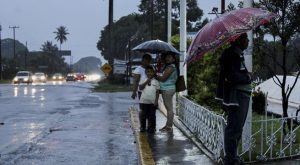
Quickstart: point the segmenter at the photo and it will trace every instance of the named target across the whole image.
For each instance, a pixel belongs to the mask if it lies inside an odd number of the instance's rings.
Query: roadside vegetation
[[[119,84],[115,84],[109,83],[108,79],[104,80],[98,83],[98,85],[92,90],[95,92],[127,92],[132,91],[132,85]]]
[[[11,80],[0,80],[0,84],[7,84],[11,83]]]

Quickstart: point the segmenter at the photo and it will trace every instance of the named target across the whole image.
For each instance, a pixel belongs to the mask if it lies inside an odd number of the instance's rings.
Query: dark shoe
[[[160,129],[158,130],[160,131],[166,128],[168,126],[165,126]]]
[[[245,165],[245,163],[241,160],[232,160],[234,161],[223,160],[223,161],[222,165]]]
[[[155,133],[155,129],[148,129],[147,132],[151,134]]]
[[[146,129],[144,128],[140,128],[140,132],[146,132]]]
[[[172,127],[164,126],[166,127],[161,128],[160,131],[163,132],[172,132],[173,131]]]
[[[240,159],[240,164],[238,165],[245,165],[245,163],[241,160]]]

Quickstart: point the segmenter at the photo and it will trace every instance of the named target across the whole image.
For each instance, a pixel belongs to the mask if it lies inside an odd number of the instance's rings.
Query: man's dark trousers
[[[226,154],[224,161],[226,162],[223,164],[235,164],[235,162],[239,162],[240,160],[239,155],[238,157],[237,152],[238,144],[241,138],[244,124],[247,116],[249,104],[250,96],[250,94],[241,91],[237,91],[237,96],[239,104],[239,106],[234,106],[228,107],[228,109],[227,114],[228,112],[227,120],[227,124],[225,130],[224,142],[225,148],[225,156]]]

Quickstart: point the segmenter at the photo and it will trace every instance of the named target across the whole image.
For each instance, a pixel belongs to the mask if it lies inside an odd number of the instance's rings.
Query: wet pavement
[[[130,99],[130,92],[118,93],[94,93],[90,91],[91,85],[84,83],[64,83],[60,84],[30,85],[0,85],[0,122],[4,124],[0,126],[0,165],[30,165],[34,164],[41,165],[81,165],[85,164],[92,165],[104,164],[111,165],[136,165],[140,163],[149,165],[154,164],[163,165],[167,164],[194,165],[216,165],[199,148],[197,145],[178,129],[183,127],[174,127],[173,133],[162,133],[158,131],[155,134],[139,133],[137,123],[138,125],[137,111],[133,111],[134,118],[132,128],[130,126],[130,116],[127,108],[133,105],[137,106],[136,100]],[[292,161],[283,161],[268,163],[263,163],[260,165],[300,165],[300,160],[294,160]],[[157,111],[157,130],[165,124],[166,118],[160,111]],[[132,129],[136,133],[133,136]]]
[[[148,135],[148,139],[150,146],[152,150],[154,160],[155,160],[156,164],[161,165],[169,164],[192,165],[200,164],[203,165],[217,165],[212,161],[189,139],[175,126],[173,128],[173,132],[167,133],[158,131],[155,135]],[[166,119],[164,115],[159,111],[157,111],[157,129],[161,128],[165,125]]]
[[[65,165],[94,165],[103,164],[126,165],[134,165],[138,164],[138,153],[136,147],[135,140],[130,127],[130,118],[127,108],[132,104],[129,93],[94,93],[90,91],[91,86],[84,83],[66,83],[58,86],[49,84],[43,85],[0,85],[0,121],[5,123],[0,126],[0,164],[3,165]]]
[[[169,133],[156,131],[156,134],[140,133],[138,130],[139,125],[138,120],[139,119],[135,119],[135,127],[137,136],[145,135],[146,140],[149,144],[141,144],[144,145],[149,145],[150,151],[154,164],[161,165],[173,164],[188,165],[217,165],[212,161],[189,139],[175,126],[173,128],[173,132]],[[158,110],[156,112],[157,130],[165,125],[166,119],[164,115]],[[138,148],[141,148],[140,152],[149,152],[145,147],[141,146]],[[137,111],[135,108],[134,113],[135,117],[137,118]],[[147,159],[144,164],[149,164]],[[142,155],[140,159],[143,159]],[[138,144],[139,146],[139,141]]]

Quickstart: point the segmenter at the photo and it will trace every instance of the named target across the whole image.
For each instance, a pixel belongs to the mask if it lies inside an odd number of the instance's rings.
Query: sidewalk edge
[[[136,112],[138,111],[135,111],[133,106],[130,106],[128,110],[130,114],[131,123],[131,127],[135,136],[136,141],[139,154],[139,161],[141,165],[155,165],[155,160],[154,162],[152,151],[148,142],[148,139],[145,133],[140,133],[139,130],[139,124]]]

